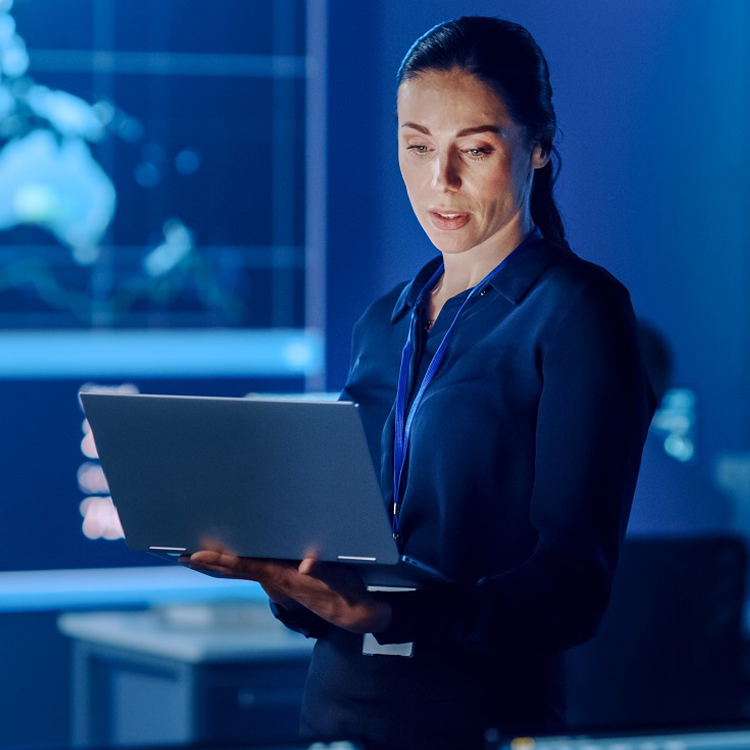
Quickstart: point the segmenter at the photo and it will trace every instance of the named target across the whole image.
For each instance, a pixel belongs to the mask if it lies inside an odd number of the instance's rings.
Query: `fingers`
[[[195,570],[216,572],[231,578],[254,581],[274,589],[282,590],[288,578],[289,569],[294,570],[297,566],[290,562],[241,557],[222,547],[213,550],[203,549],[189,556],[185,555],[178,560]]]
[[[263,575],[263,563],[252,559],[239,557],[230,549],[213,540],[204,539],[200,541],[202,549],[190,555],[184,555],[179,558],[179,562],[195,570],[216,572],[228,577],[238,578],[258,581]]]
[[[237,575],[243,573],[245,567],[243,558],[241,558],[229,547],[216,538],[206,536],[199,540],[200,550],[189,557],[189,567],[200,570],[210,570],[222,573],[226,575]]]
[[[203,549],[195,553],[189,558],[191,563],[197,563],[203,565],[215,565],[230,568],[237,567],[242,559],[233,554]]]
[[[190,555],[186,554],[182,555],[178,558],[178,562],[183,565],[188,565],[192,567],[201,566],[201,569],[211,566],[225,568],[231,568],[234,561],[230,558],[237,556],[231,550],[216,539],[209,537],[204,537],[199,540],[199,552]]]
[[[194,570],[215,572],[227,576],[231,576],[233,572],[233,567],[220,564],[220,558],[214,553],[203,554],[201,553],[196,553],[191,556],[187,555],[181,556],[178,561],[182,564]]]
[[[217,538],[208,536],[200,537],[199,546],[202,551],[210,551],[222,554],[230,555],[235,557],[239,557],[236,552],[222,542]]]

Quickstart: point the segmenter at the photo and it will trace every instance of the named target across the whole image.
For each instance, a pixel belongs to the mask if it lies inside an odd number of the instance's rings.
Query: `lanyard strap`
[[[412,312],[407,340],[402,351],[395,408],[394,465],[394,495],[392,524],[394,537],[398,539],[399,530],[398,523],[399,513],[402,499],[401,482],[407,456],[413,422],[425,392],[435,376],[443,360],[455,326],[465,308],[492,280],[502,269],[510,257],[541,237],[540,231],[536,227],[508,256],[471,290],[457,312],[429,365],[407,415],[406,410],[407,389],[410,363],[422,304],[425,297],[434,287],[445,269],[442,264],[427,282],[419,294]]]

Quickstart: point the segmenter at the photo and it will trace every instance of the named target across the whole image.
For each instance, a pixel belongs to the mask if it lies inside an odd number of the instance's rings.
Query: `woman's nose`
[[[457,190],[461,186],[461,182],[458,167],[451,155],[446,155],[436,159],[434,163],[435,167],[433,178],[433,187],[440,192]]]

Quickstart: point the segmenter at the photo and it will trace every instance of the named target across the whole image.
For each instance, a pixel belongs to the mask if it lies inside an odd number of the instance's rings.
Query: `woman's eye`
[[[467,149],[466,151],[471,157],[476,158],[483,158],[488,155],[489,155],[490,151],[489,149],[481,148],[473,148],[471,149]]]
[[[407,147],[407,150],[411,151],[416,154],[420,156],[427,154],[429,150],[427,146],[423,145],[413,145]]]

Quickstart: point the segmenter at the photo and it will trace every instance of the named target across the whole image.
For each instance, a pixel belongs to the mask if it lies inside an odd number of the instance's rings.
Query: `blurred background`
[[[81,388],[104,387],[142,392],[223,395],[337,392],[347,376],[351,327],[369,302],[414,274],[435,252],[411,212],[396,162],[395,73],[413,39],[438,22],[457,15],[497,15],[527,25],[549,60],[564,166],[556,190],[571,245],[579,255],[604,266],[629,287],[661,402],[646,447],[621,580],[600,645],[570,655],[571,715],[582,727],[732,721],[750,716],[746,658],[745,540],[750,534],[750,151],[750,4],[745,0],[569,0],[385,0],[357,3],[335,0],[0,0],[0,699],[0,747],[48,747],[280,738],[293,733],[309,643],[275,628],[256,587],[212,580],[127,551],[77,396]],[[652,671],[624,676],[630,653],[622,645],[647,610],[663,628],[647,627],[632,646]],[[630,705],[624,696],[639,692],[644,702]]]

